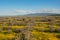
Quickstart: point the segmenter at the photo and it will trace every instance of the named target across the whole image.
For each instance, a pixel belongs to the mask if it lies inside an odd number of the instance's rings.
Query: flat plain
[[[0,40],[60,40],[60,16],[31,16],[33,17],[25,16],[11,16],[13,17],[9,16],[7,17],[0,17]]]

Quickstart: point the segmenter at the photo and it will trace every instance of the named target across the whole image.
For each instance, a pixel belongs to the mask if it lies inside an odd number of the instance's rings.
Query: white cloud
[[[26,11],[24,10],[15,10],[16,13],[26,13]]]
[[[18,13],[23,15],[24,14],[35,13],[34,11],[30,10],[15,10],[15,13]]]
[[[34,10],[22,10],[18,9],[20,10],[16,9],[10,10],[4,10],[6,9],[2,10],[0,8],[0,16],[3,15],[21,15],[33,13],[60,13],[60,9],[52,8],[42,8],[44,9]]]
[[[51,8],[53,9],[44,8],[39,10],[36,12],[41,13],[60,13],[60,9],[57,9],[53,8],[55,9]]]

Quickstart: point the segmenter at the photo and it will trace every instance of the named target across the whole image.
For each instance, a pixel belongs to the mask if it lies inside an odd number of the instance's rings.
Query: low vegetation
[[[23,16],[24,17],[16,16],[17,17],[14,16],[12,17],[0,17],[0,40],[60,40],[60,16],[48,16],[42,17],[44,16],[37,16],[35,17],[31,16],[33,17]]]

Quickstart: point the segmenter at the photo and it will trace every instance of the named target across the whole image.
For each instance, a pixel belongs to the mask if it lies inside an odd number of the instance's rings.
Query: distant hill
[[[30,13],[32,14],[23,15],[26,16],[60,16],[60,14],[56,13]]]

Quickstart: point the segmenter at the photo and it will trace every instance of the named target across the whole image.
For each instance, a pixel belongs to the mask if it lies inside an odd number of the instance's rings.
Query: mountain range
[[[33,13],[24,15],[25,16],[60,16],[60,14],[58,13]]]

